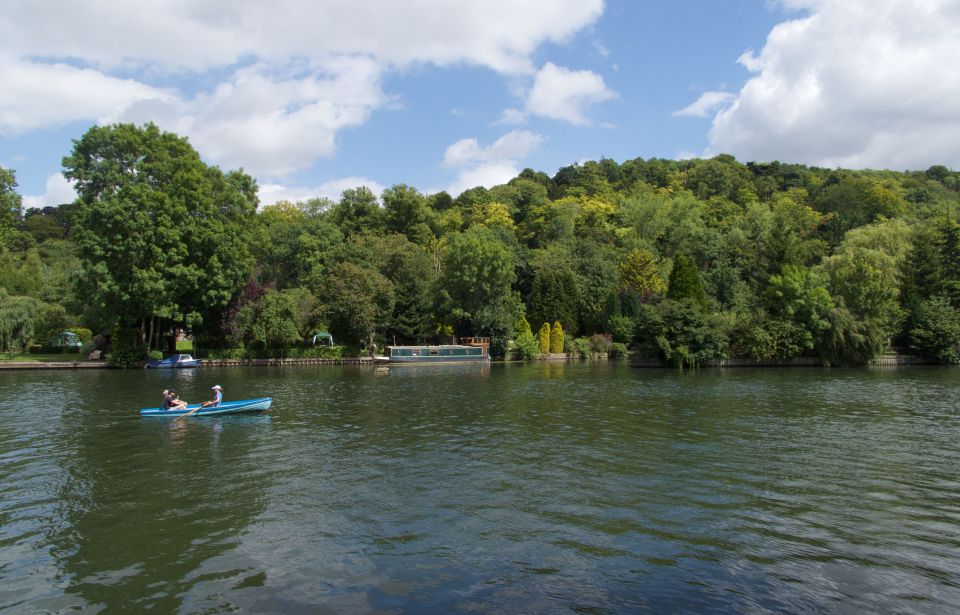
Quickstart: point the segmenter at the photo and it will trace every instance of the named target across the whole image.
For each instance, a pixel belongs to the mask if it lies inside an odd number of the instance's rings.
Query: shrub
[[[126,348],[114,349],[107,357],[108,361],[112,366],[122,368],[128,368],[133,367],[143,359],[142,353],[135,348],[128,347]]]
[[[677,367],[695,367],[705,360],[724,356],[727,348],[726,333],[720,318],[705,314],[693,298],[680,301],[666,300],[654,308],[642,310],[638,326],[638,337],[648,350],[652,350],[664,360]]]
[[[112,348],[107,358],[110,364],[115,367],[126,368],[132,367],[144,359],[146,355],[146,349],[138,346],[137,341],[138,330],[131,328],[123,328],[118,325],[114,327],[111,337]]]
[[[589,341],[591,352],[601,354],[609,353],[612,343],[611,336],[608,334],[595,334],[590,337]]]
[[[86,344],[91,342],[93,338],[92,331],[89,329],[81,327],[72,327],[67,330],[72,332],[78,336],[83,344]]]
[[[564,334],[563,329],[559,321],[556,321],[553,326],[550,333],[550,338],[549,351],[552,353],[562,353],[564,350]]]
[[[290,359],[308,358],[339,359],[343,357],[343,346],[335,346],[296,347],[288,348],[263,348],[258,344],[254,344],[252,348],[241,346],[235,348],[215,349],[204,351],[204,358],[215,360]]]
[[[545,354],[550,352],[550,342],[551,332],[549,323],[544,322],[539,331],[538,336],[538,341],[540,354]]]
[[[624,316],[615,316],[608,319],[607,329],[612,338],[612,340],[616,342],[629,343],[633,337],[634,322],[631,318]]]
[[[910,345],[912,350],[926,357],[930,357],[942,364],[957,364],[960,360],[960,312],[950,305],[949,301],[943,297],[934,297],[923,302],[920,307],[917,325],[910,332]]]
[[[489,352],[492,359],[501,360],[505,358],[506,356],[509,341],[507,337],[500,335],[495,335],[490,338]]]
[[[617,342],[613,342],[608,353],[608,359],[615,359],[619,360],[628,358],[629,354],[626,344],[621,343]]]
[[[537,358],[540,354],[538,341],[533,337],[532,333],[528,330],[517,335],[515,340],[513,349],[515,357],[520,360],[532,360]]]
[[[571,355],[580,359],[589,359],[592,355],[590,341],[586,338],[577,338],[570,341],[570,346],[569,351]]]
[[[163,353],[158,350],[152,350],[148,352],[147,357],[150,360],[159,360],[163,359]]]
[[[803,326],[790,321],[774,318],[755,318],[742,324],[733,330],[732,335],[731,350],[734,355],[758,360],[776,358],[789,358],[798,356],[813,346],[812,337]]]

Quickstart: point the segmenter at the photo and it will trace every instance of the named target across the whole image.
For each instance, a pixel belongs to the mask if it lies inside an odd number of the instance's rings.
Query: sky
[[[26,207],[56,205],[76,198],[61,172],[61,159],[91,125],[150,122],[189,139],[206,163],[228,170],[242,168],[258,180],[261,204],[325,197],[337,200],[344,189],[365,185],[377,192],[402,182],[429,194],[505,183],[526,167],[552,175],[561,167],[586,160],[709,157],[725,152],[744,162],[775,160],[834,168],[921,169],[937,164],[960,169],[960,0],[349,0],[6,0],[0,19],[0,166],[14,170]]]

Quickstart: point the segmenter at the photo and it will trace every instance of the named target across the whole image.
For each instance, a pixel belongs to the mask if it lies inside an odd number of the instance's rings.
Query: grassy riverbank
[[[54,362],[88,362],[86,356],[76,353],[0,353],[0,362],[35,362],[39,363]]]

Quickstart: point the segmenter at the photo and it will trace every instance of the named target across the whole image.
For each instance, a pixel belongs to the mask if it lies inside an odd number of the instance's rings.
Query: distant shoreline
[[[374,360],[370,357],[353,357],[336,359],[307,358],[263,359],[204,359],[202,367],[256,367],[308,365],[336,366],[349,365],[374,365]],[[799,357],[790,359],[775,359],[759,360],[739,358],[718,359],[706,361],[698,366],[703,369],[784,367],[826,367],[819,358],[812,357]],[[0,361],[0,370],[56,370],[79,369],[119,369],[103,361]],[[916,355],[891,355],[879,356],[864,367],[932,366],[937,364]],[[671,369],[675,367],[659,359],[635,358],[624,361],[634,368]],[[588,359],[562,354],[550,354],[533,361],[561,361],[608,360],[605,355],[595,355]],[[498,363],[520,363],[524,361],[494,361]]]

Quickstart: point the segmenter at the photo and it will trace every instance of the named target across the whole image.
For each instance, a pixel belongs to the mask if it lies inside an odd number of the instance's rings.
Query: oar
[[[187,416],[196,412],[204,407],[203,405],[198,406],[198,407],[191,411],[181,415],[175,418],[173,422],[175,422]]]

